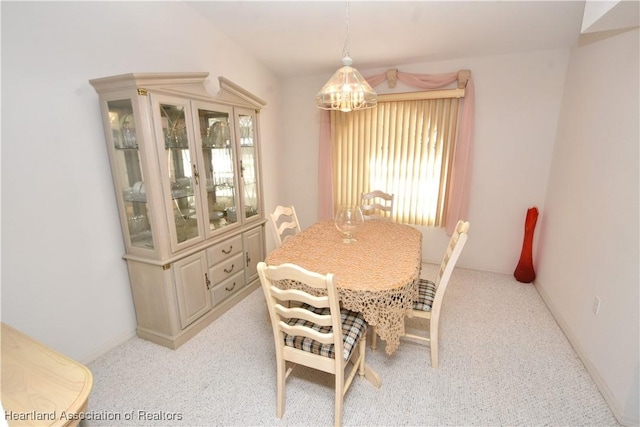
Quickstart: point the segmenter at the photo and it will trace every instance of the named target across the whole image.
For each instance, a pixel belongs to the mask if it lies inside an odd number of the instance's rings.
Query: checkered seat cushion
[[[361,313],[353,312],[343,308],[341,312],[343,343],[343,357],[346,362],[360,339],[366,332],[367,325]],[[333,359],[335,356],[335,344],[322,344],[307,337],[285,334],[285,345]],[[321,326],[301,319],[291,318],[288,323],[293,326],[296,325],[302,325],[323,333],[329,333],[332,326]],[[301,307],[320,315],[327,315],[331,312],[329,308],[317,308],[303,303]]]
[[[419,279],[418,291],[419,293],[418,300],[414,302],[413,307],[414,310],[423,311],[430,311],[433,303],[436,292],[435,283],[425,279]]]

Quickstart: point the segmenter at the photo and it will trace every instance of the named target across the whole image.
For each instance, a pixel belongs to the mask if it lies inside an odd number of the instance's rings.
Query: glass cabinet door
[[[209,232],[232,225],[238,222],[237,209],[238,201],[236,195],[235,158],[234,140],[230,123],[232,108],[221,106],[211,105],[198,108],[198,122],[201,139],[202,157],[204,168],[202,175],[206,181],[205,203],[208,216]]]
[[[195,188],[199,183],[199,175],[190,148],[187,128],[190,124],[187,114],[187,109],[185,105],[178,105],[171,103],[159,102],[161,127],[164,141],[164,163],[163,168],[168,181],[171,194],[171,209],[173,213],[173,222],[175,226],[175,232],[178,244],[193,239],[199,239],[197,192]]]
[[[241,164],[240,178],[242,182],[242,193],[245,219],[249,219],[260,214],[258,171],[255,133],[255,114],[250,110],[245,110],[237,109],[237,120],[240,154],[240,166]]]
[[[142,174],[136,132],[136,126],[131,99],[107,101],[108,116],[111,128],[111,137],[115,155],[114,158],[118,185],[123,198],[123,203],[125,218],[127,222],[128,236],[132,246],[150,249],[154,247],[151,227],[149,221],[149,215],[145,185]]]

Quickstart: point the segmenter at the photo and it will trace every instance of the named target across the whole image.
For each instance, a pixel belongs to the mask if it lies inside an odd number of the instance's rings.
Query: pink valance
[[[432,75],[426,74],[413,74],[390,70],[392,75],[404,83],[422,90],[431,90],[442,89],[459,81],[459,76],[463,73],[468,73],[468,80],[466,81],[465,96],[461,113],[458,134],[454,156],[445,223],[446,231],[450,235],[459,219],[468,219],[469,195],[471,176],[474,118],[475,107],[473,82],[469,72],[465,71]],[[321,114],[319,156],[319,179],[318,216],[320,220],[333,218],[333,196],[330,129],[330,116],[328,111],[322,110]],[[373,88],[389,78],[390,72],[385,72],[366,79]],[[463,81],[460,86],[465,87]]]

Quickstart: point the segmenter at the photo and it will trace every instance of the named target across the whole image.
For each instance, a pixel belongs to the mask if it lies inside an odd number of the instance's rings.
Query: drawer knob
[[[205,273],[205,280],[207,289],[210,290],[211,288],[211,282],[208,277],[208,275],[209,274]]]
[[[229,288],[230,287],[225,287],[226,292],[227,291],[231,291],[235,288],[236,284],[236,282],[234,281],[232,286]]]
[[[228,274],[229,273],[231,273],[234,269],[234,265],[233,263],[231,267],[228,271],[226,268],[222,270],[224,271],[224,272]]]
[[[227,251],[224,249],[222,249],[223,254],[227,255],[231,253],[233,246],[234,245],[231,245],[229,250]]]

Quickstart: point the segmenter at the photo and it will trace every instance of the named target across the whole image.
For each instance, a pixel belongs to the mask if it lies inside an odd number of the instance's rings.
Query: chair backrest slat
[[[280,320],[279,327],[281,331],[290,335],[297,336],[301,336],[312,339],[320,343],[325,344],[332,344],[335,339],[333,332],[328,332],[326,333],[314,330],[308,327],[298,326],[292,326]]]
[[[291,319],[301,319],[317,324],[321,326],[331,326],[331,315],[321,315],[311,312],[308,310],[297,307],[290,308],[277,304],[275,307],[277,314],[280,318]]]
[[[375,190],[367,193],[362,193],[361,198],[361,208],[365,220],[370,219],[392,219],[393,213],[393,209],[394,195],[379,190]]]
[[[329,301],[327,296],[316,296],[298,289],[283,289],[274,285],[271,289],[273,296],[280,301],[301,301],[315,307],[329,307]]]

